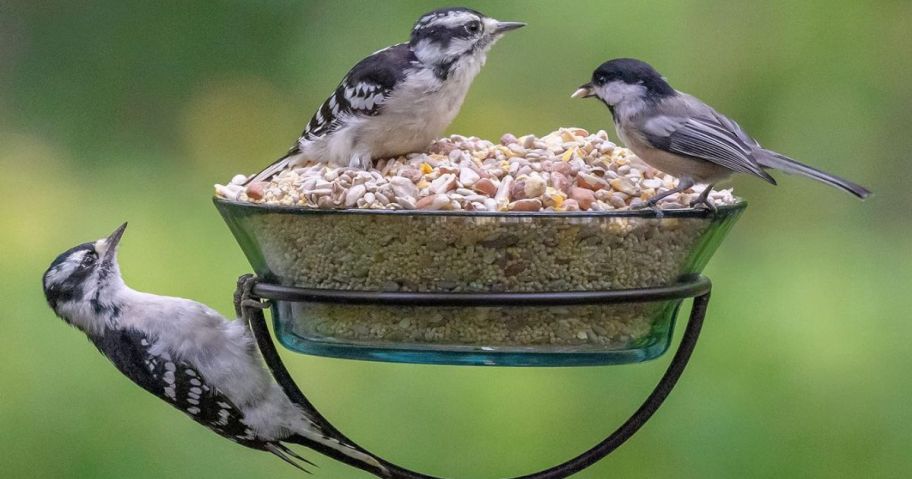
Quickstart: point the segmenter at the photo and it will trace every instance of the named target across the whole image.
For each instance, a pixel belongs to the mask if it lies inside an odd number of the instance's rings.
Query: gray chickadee
[[[524,23],[499,21],[467,8],[445,8],[426,13],[414,25],[409,42],[390,46],[363,59],[350,70],[335,90],[316,112],[295,144],[286,155],[253,177],[247,183],[267,180],[285,168],[309,160],[368,169],[373,159],[396,156],[423,150],[448,127],[458,112],[472,82],[486,61],[486,56],[491,46],[507,32],[523,27]]]
[[[136,384],[223,437],[246,447],[270,452],[298,468],[307,471],[293,459],[313,464],[289,449],[283,442],[304,445],[366,471],[385,476],[388,472],[375,458],[331,436],[316,423],[309,412],[291,402],[263,367],[251,333],[242,321],[228,321],[210,307],[187,299],[160,296],[136,291],[124,284],[117,260],[117,248],[127,223],[106,238],[76,246],[59,255],[44,274],[43,285],[48,304],[61,319],[80,330],[118,370]]]
[[[701,183],[708,186],[691,206],[702,204],[711,209],[715,207],[706,199],[714,184],[727,178],[733,173],[745,173],[753,175],[775,185],[775,181],[764,169],[775,169],[810,178],[844,190],[862,199],[870,195],[869,190],[848,180],[824,172],[762,147],[735,122],[694,97],[673,89],[660,74],[647,63],[634,59],[613,59],[596,68],[590,82],[579,87],[571,98],[596,97],[606,104],[612,113],[618,136],[637,156],[651,166],[679,178],[680,182],[676,188],[657,195],[646,204],[653,208],[661,199]]]

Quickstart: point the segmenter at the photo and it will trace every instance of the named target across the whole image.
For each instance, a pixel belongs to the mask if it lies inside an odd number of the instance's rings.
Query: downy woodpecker
[[[88,339],[130,380],[221,436],[247,447],[270,452],[300,469],[305,469],[296,460],[310,463],[282,443],[301,444],[377,475],[386,476],[386,470],[375,458],[332,437],[317,424],[310,412],[291,402],[263,367],[251,333],[242,321],[228,321],[213,309],[191,300],[154,295],[133,290],[122,279],[117,259],[117,248],[126,227],[125,223],[106,238],[78,245],[59,255],[44,274],[43,285],[47,302],[58,316],[87,335]]]
[[[267,180],[282,170],[309,160],[367,169],[374,159],[396,156],[423,150],[448,127],[458,112],[472,82],[484,64],[490,47],[507,32],[522,27],[524,23],[499,21],[467,8],[447,8],[433,11],[422,16],[413,27],[409,42],[391,46],[372,54],[355,65],[314,115],[297,141],[287,154],[250,179],[248,183]]]

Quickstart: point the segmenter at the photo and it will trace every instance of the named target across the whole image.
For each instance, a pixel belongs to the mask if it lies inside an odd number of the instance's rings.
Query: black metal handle
[[[707,277],[695,276],[685,278],[676,285],[654,288],[595,292],[551,293],[393,293],[309,290],[261,283],[250,274],[240,277],[235,295],[235,306],[240,315],[250,326],[267,366],[290,400],[308,410],[325,430],[365,453],[373,456],[389,470],[389,477],[400,479],[440,479],[398,466],[376,456],[347,438],[322,415],[299,389],[281,360],[270,333],[259,300],[264,299],[276,299],[290,301],[345,302],[363,304],[457,305],[463,306],[585,304],[656,301],[693,297],[692,309],[679,346],[666,371],[651,393],[637,410],[608,437],[580,455],[554,467],[513,479],[562,479],[581,471],[601,460],[628,440],[651,418],[671,392],[686,367],[698,340],[707,310],[711,292],[711,283]],[[333,454],[336,459],[384,478],[384,476],[347,457]]]

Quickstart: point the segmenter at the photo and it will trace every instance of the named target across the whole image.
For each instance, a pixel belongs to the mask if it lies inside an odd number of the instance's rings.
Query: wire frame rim
[[[282,301],[375,305],[427,306],[463,306],[467,307],[490,306],[558,306],[662,301],[695,297],[707,293],[712,287],[710,279],[700,274],[682,277],[676,284],[656,287],[593,291],[475,293],[365,291],[303,288],[258,281],[253,287],[252,293],[262,299]]]

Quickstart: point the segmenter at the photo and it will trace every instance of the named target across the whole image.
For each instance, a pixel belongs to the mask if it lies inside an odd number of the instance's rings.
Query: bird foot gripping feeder
[[[245,203],[216,199],[215,203],[257,274],[241,276],[235,298],[238,314],[250,325],[267,365],[288,396],[298,404],[313,408],[283,365],[266,324],[263,308],[271,307],[276,336],[289,350],[321,356],[407,363],[524,366],[562,366],[628,364],[659,357],[670,345],[675,317],[683,299],[694,298],[690,316],[677,351],[656,387],[634,414],[603,441],[577,457],[555,467],[522,478],[565,478],[597,462],[629,439],[658,409],[684,370],[698,338],[709,301],[711,282],[699,273],[747,205],[742,202],[712,212],[690,209],[665,211],[660,218],[652,210],[587,213],[495,213],[317,210]],[[426,478],[430,477],[384,462],[394,478]],[[321,416],[327,430],[339,432]]]

